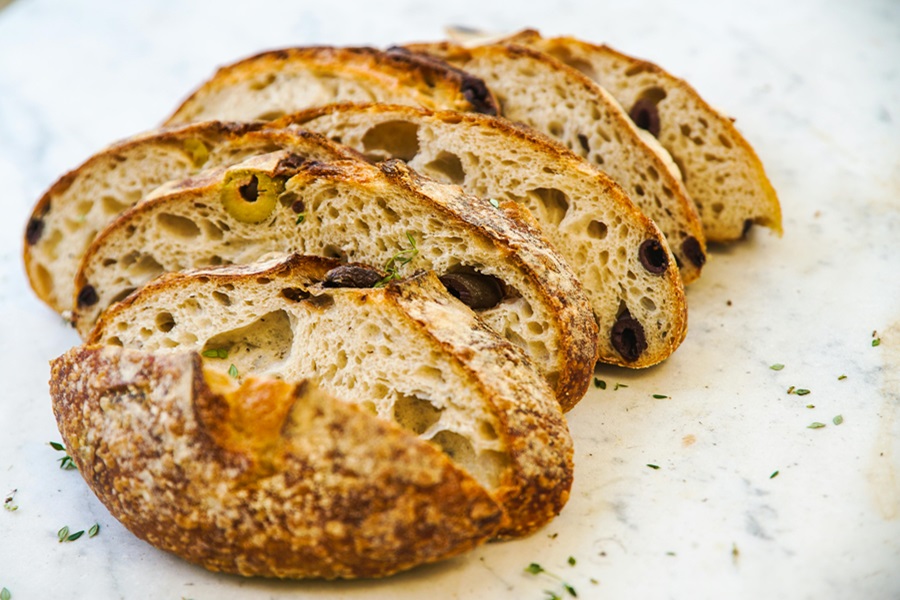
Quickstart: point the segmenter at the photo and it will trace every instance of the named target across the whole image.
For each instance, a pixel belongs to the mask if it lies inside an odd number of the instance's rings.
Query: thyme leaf
[[[231,364],[228,370],[228,374],[233,378],[237,378],[239,374],[238,371],[237,367],[233,364]]]
[[[68,526],[64,526],[58,530],[57,534],[59,543],[61,543],[67,539],[69,534],[69,530]]]
[[[785,365],[780,363],[774,363],[776,364],[772,364],[769,368],[775,371],[779,371],[783,370]]]
[[[814,429],[818,429],[826,427],[827,426],[823,423],[819,422],[814,422],[807,426],[807,428]]]
[[[657,465],[648,463],[646,466],[650,468],[655,470],[659,470],[661,468]]]
[[[605,390],[607,386],[606,382],[605,381],[595,377],[593,381],[595,387],[601,389]]]
[[[12,595],[10,591],[5,587],[3,587],[0,591],[0,600],[11,600]]]
[[[832,420],[835,426],[836,425],[840,425],[843,423],[843,419],[842,415],[836,415]]]
[[[100,527],[99,523],[95,523],[88,531],[88,537],[91,538],[95,537],[99,533],[100,529]]]
[[[228,357],[228,350],[224,348],[219,348],[215,349],[209,349],[202,352],[202,356],[208,358],[215,358],[224,359]]]

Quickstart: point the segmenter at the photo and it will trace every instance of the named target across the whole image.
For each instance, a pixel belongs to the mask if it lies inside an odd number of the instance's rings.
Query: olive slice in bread
[[[527,125],[559,141],[575,153],[598,166],[623,187],[633,201],[663,232],[678,263],[684,284],[697,279],[706,260],[706,244],[698,214],[670,157],[653,137],[636,127],[622,108],[605,90],[576,70],[546,54],[515,44],[490,44],[468,47],[448,42],[409,44],[407,50],[438,57],[483,79],[500,103],[502,116]]]
[[[583,73],[612,94],[637,124],[657,138],[679,167],[689,194],[697,206],[707,240],[715,242],[734,241],[744,236],[753,224],[768,227],[780,234],[782,229],[780,203],[758,156],[730,119],[712,107],[685,81],[671,74],[656,64],[624,54],[605,45],[596,45],[568,36],[544,38],[536,30],[525,30],[507,40],[545,52]]]
[[[291,128],[267,130],[260,124],[243,124],[212,121],[150,131],[115,144],[94,155],[77,168],[58,179],[39,199],[26,226],[24,249],[25,268],[31,286],[40,299],[61,314],[69,315],[74,307],[74,281],[81,258],[95,236],[122,212],[138,202],[151,191],[166,182],[183,179],[205,169],[234,164],[254,155],[282,149],[312,160],[352,159],[353,152],[317,135]]]
[[[480,79],[438,61],[413,60],[402,51],[390,50],[385,51],[368,47],[340,47],[320,46],[279,49],[262,53],[221,68],[184,101],[166,123],[171,124],[213,119],[243,121],[272,119],[301,109],[336,101],[368,102],[379,101],[455,110],[497,114],[497,104],[495,99]]]
[[[317,257],[290,255],[248,265],[237,265],[163,275],[105,313],[87,343],[117,345],[152,353],[195,352],[240,383],[256,375],[294,381],[313,377],[326,392],[355,403],[384,420],[393,421],[440,448],[477,480],[501,506],[507,516],[499,531],[504,536],[524,535],[541,526],[562,510],[571,480],[571,442],[552,393],[523,352],[491,331],[478,316],[449,294],[432,271],[376,288],[345,280],[335,272],[366,268]]]
[[[286,152],[276,152],[163,187],[122,215],[97,237],[86,254],[77,278],[76,327],[84,337],[104,309],[161,273],[213,265],[249,263],[271,252],[293,252],[329,256],[386,268],[389,278],[421,269],[434,269],[445,279],[449,289],[465,299],[471,294],[460,285],[470,284],[494,288],[493,301],[473,307],[494,330],[524,348],[550,383],[563,407],[568,410],[581,398],[589,385],[597,355],[597,327],[586,296],[575,275],[513,202],[502,207],[465,194],[459,187],[436,182],[418,175],[400,161],[388,161],[375,167],[363,161],[302,162]]]
[[[272,127],[291,123],[347,145],[374,161],[400,157],[418,172],[448,183],[455,183],[474,196],[518,203],[529,210],[552,245],[566,260],[580,280],[591,303],[600,330],[599,343],[601,362],[641,368],[665,360],[678,346],[686,334],[687,315],[683,286],[674,260],[660,231],[610,178],[556,142],[528,127],[517,126],[505,119],[476,114],[429,110],[399,105],[343,103],[301,111],[271,123]],[[628,318],[634,337],[618,335],[617,323]]]

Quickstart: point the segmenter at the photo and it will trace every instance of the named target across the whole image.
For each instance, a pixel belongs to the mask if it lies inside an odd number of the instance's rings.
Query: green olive
[[[224,207],[227,212],[238,221],[244,223],[260,223],[270,216],[276,207],[278,198],[283,191],[284,183],[281,178],[273,178],[263,173],[248,171],[236,171],[229,174],[223,186],[221,194]]]

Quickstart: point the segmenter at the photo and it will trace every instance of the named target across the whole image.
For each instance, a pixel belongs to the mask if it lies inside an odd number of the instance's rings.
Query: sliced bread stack
[[[112,146],[61,178],[39,201],[25,230],[25,267],[37,296],[73,322],[86,343],[54,361],[50,391],[63,440],[87,483],[111,512],[141,539],[215,571],[279,577],[378,577],[459,554],[487,540],[527,535],[547,523],[565,504],[572,481],[572,444],[563,417],[587,392],[595,362],[645,368],[668,358],[686,337],[685,285],[701,275],[708,239],[733,239],[736,220],[781,228],[771,185],[735,210],[718,198],[743,176],[709,175],[672,139],[684,102],[671,106],[683,89],[660,70],[614,61],[598,47],[563,38],[548,40],[529,30],[497,42],[468,46],[452,43],[417,44],[392,49],[312,47],[270,51],[222,68],[183,102],[163,127]],[[717,121],[710,129],[724,148],[750,148]],[[693,186],[725,180],[714,192],[692,199],[678,166]],[[751,149],[716,161],[745,160],[765,180]]]

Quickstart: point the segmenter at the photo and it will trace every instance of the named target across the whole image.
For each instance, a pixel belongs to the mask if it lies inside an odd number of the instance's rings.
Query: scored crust
[[[26,229],[24,244],[24,263],[31,287],[42,301],[61,314],[72,312],[75,293],[74,281],[81,258],[96,235],[124,211],[138,202],[160,185],[197,174],[202,169],[235,164],[253,155],[281,149],[315,160],[351,160],[356,156],[353,152],[318,135],[292,128],[275,130],[265,129],[261,123],[231,123],[213,121],[154,130],[117,143],[91,157],[80,166],[59,178],[36,203]]]
[[[505,292],[499,304],[481,310],[480,315],[503,336],[523,347],[554,388],[562,405],[569,410],[586,392],[597,356],[597,327],[580,283],[564,261],[523,217],[516,204],[496,208],[487,201],[465,195],[460,189],[418,176],[401,162],[392,160],[375,167],[360,161],[306,162],[299,165],[283,152],[254,158],[240,165],[160,188],[153,196],[122,215],[96,239],[83,260],[76,283],[80,300],[74,319],[80,334],[86,335],[103,309],[160,273],[210,265],[252,262],[268,252],[295,252],[334,256],[379,266],[410,249],[410,237],[418,245],[409,269],[434,269],[443,274],[463,270],[498,279]],[[270,212],[257,223],[239,220],[233,211],[266,206],[265,202],[242,203],[234,191],[252,181],[270,182],[279,195],[267,197]]]
[[[559,141],[576,154],[597,165],[622,186],[634,202],[663,232],[678,262],[683,281],[688,283],[698,278],[706,259],[705,240],[697,211],[677,173],[677,169],[658,142],[634,125],[622,108],[605,90],[576,70],[546,54],[516,44],[494,44],[466,47],[448,42],[408,44],[407,49],[436,56],[483,79],[498,99],[503,117],[526,124]]]
[[[269,120],[300,109],[335,101],[373,102],[380,101],[491,114],[497,114],[497,101],[479,78],[438,62],[417,60],[401,50],[380,50],[368,47],[340,47],[321,46],[279,49],[262,53],[221,68],[181,104],[166,124],[212,119],[233,120]]]
[[[737,129],[732,120],[713,108],[685,81],[672,75],[656,64],[624,54],[605,45],[595,45],[569,36],[544,38],[535,30],[527,30],[509,37],[509,41],[538,49],[577,69],[609,91],[631,113],[644,112],[643,119],[679,166],[688,192],[697,206],[707,240],[717,242],[733,241],[744,236],[752,224],[768,227],[780,234],[782,230],[780,205],[776,194],[755,151]]]
[[[249,379],[237,387],[221,374],[203,369],[197,354],[153,355],[109,347],[77,347],[52,363],[51,389],[54,412],[68,452],[86,482],[111,513],[139,538],[209,569],[248,576],[337,578],[378,577],[459,554],[492,537],[503,513],[482,487],[437,449],[391,423],[376,418],[357,407],[335,399],[306,382],[294,384],[271,379]]]
[[[499,502],[507,516],[498,533],[504,536],[522,536],[545,524],[563,509],[571,482],[571,441],[551,391],[521,351],[492,332],[475,314],[447,293],[434,274],[427,272],[377,288],[327,287],[327,272],[341,265],[336,260],[292,255],[259,263],[172,273],[162,276],[104,314],[87,343],[117,345],[152,353],[200,352],[207,364],[229,370],[236,381],[259,376],[291,381],[314,378],[325,391],[361,405],[384,420],[392,420],[445,451]]]
[[[458,184],[475,197],[517,202],[529,210],[554,248],[564,257],[581,282],[591,304],[600,329],[600,361],[630,367],[646,367],[666,359],[684,339],[687,321],[683,287],[675,263],[659,230],[612,180],[558,143],[532,129],[497,117],[448,111],[435,111],[399,105],[345,103],[305,110],[271,123],[272,128],[292,123],[354,148],[372,161],[399,158],[420,173],[448,183]],[[613,332],[627,313],[647,345],[643,352],[628,353],[635,349],[618,347]],[[659,248],[658,262],[650,262],[646,249]]]

